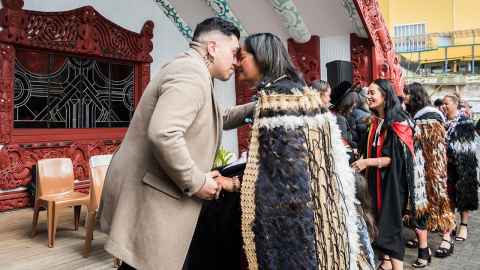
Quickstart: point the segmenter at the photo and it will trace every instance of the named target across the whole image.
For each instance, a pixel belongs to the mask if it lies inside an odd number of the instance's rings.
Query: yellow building
[[[379,0],[380,7],[385,21],[394,40],[397,53],[401,55],[402,66],[411,72],[430,74],[435,73],[480,73],[480,20],[478,20],[478,10],[480,10],[480,0]]]

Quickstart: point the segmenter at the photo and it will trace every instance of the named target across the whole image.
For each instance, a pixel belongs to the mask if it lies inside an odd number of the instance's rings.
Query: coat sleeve
[[[158,86],[158,90],[159,96],[148,127],[148,137],[153,146],[153,152],[158,162],[167,174],[184,193],[191,196],[199,190],[204,185],[207,176],[207,172],[203,172],[197,167],[192,158],[187,147],[184,135],[186,131],[191,125],[196,118],[199,111],[205,103],[206,95],[205,87],[209,87],[204,81],[201,70],[197,70],[191,66],[189,67],[183,67],[183,70],[171,70],[166,77],[163,84]]]
[[[223,129],[226,130],[237,128],[245,124],[244,119],[253,115],[254,107],[255,109],[256,102],[251,102],[246,104],[235,106],[230,107],[223,110],[222,114],[223,120]]]

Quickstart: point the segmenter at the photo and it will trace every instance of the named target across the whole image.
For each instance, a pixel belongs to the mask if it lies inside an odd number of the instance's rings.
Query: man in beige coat
[[[210,18],[197,25],[190,49],[162,68],[147,87],[138,105],[122,144],[112,160],[106,179],[102,195],[101,212],[101,226],[109,235],[105,248],[110,253],[123,261],[121,268],[125,269],[160,270],[174,270],[182,268],[194,231],[203,200],[215,199],[221,188],[215,180],[229,181],[211,170],[216,152],[220,144],[222,130],[240,126],[245,118],[253,112],[254,104],[240,105],[224,111],[218,106],[213,90],[213,79],[228,80],[234,72],[237,63],[236,54],[239,48],[239,31],[233,24],[218,18]]]

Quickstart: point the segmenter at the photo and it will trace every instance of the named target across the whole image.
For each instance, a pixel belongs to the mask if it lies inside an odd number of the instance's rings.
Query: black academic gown
[[[206,201],[204,203],[198,220],[197,225],[188,253],[183,270],[221,270],[225,269],[240,270],[242,263],[242,246],[240,222],[240,195],[237,191],[233,193],[223,192],[218,200]]]
[[[376,220],[379,233],[373,244],[379,251],[396,259],[403,260],[405,249],[404,238],[402,232],[403,226],[402,217],[408,198],[408,179],[413,179],[413,157],[407,143],[403,140],[405,136],[411,136],[411,128],[410,135],[396,133],[391,126],[384,131],[382,136],[375,137],[375,130],[371,130],[368,145],[370,158],[383,157],[391,157],[391,165],[380,169],[376,167],[369,167],[367,170],[367,175],[372,202],[373,207],[376,214]],[[373,123],[372,128],[377,128]]]

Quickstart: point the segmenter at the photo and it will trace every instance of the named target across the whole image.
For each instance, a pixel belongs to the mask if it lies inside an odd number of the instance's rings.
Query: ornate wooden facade
[[[402,73],[398,57],[395,53],[393,43],[379,8],[378,0],[354,0],[355,5],[360,16],[363,22],[364,27],[367,31],[368,37],[368,41],[354,38],[351,46],[352,50],[352,62],[356,68],[354,71],[357,81],[365,85],[372,81],[363,81],[368,78],[375,79],[381,78],[390,80],[398,94],[402,94],[404,81],[402,78]],[[361,54],[362,50],[365,54]],[[372,75],[369,77],[368,73]]]
[[[362,20],[365,29],[369,38],[363,38],[359,37],[355,34],[351,34],[350,38],[351,60],[353,68],[353,83],[366,86],[376,79],[380,78],[389,79],[392,83],[396,92],[401,95],[404,83],[398,58],[395,53],[392,40],[379,9],[378,0],[353,0],[356,8]],[[294,63],[297,67],[304,75],[307,83],[320,78],[320,64],[325,64],[320,62],[320,48],[318,36],[312,36],[311,40],[303,44],[298,44],[289,39],[288,44],[288,49]],[[249,101],[254,92],[243,84],[237,82],[237,104],[242,104]],[[238,134],[239,146],[240,151],[245,151],[248,147],[249,129],[246,127],[239,130]]]
[[[292,39],[288,39],[288,50],[294,64],[302,73],[307,84],[310,84],[314,81],[320,79],[320,37],[313,35],[308,42],[304,43],[300,43],[296,42]]]
[[[134,64],[134,88],[133,105],[137,104],[143,91],[150,79],[150,64],[152,60],[150,53],[153,48],[153,22],[147,20],[140,33],[131,32],[113,23],[101,15],[91,6],[63,12],[42,12],[23,10],[23,0],[2,0],[3,7],[0,11],[0,178],[0,211],[24,207],[30,204],[31,198],[26,188],[32,180],[32,167],[40,158],[68,157],[72,159],[77,180],[76,189],[87,192],[89,185],[88,161],[91,155],[111,153],[117,149],[127,128],[67,128],[44,129],[14,128],[13,120],[16,53],[18,49],[29,49],[95,59],[105,59]]]

